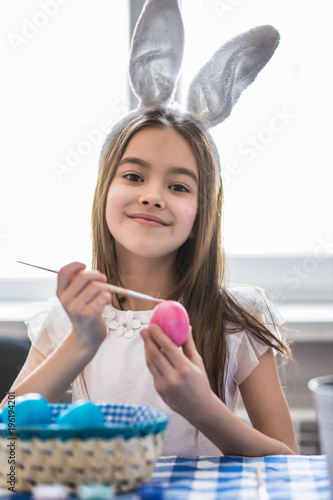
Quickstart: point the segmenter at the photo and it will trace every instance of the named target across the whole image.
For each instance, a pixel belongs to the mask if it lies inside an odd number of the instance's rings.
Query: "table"
[[[164,483],[167,488],[165,497],[168,499],[211,500],[220,498],[224,500],[231,499],[238,499],[247,500],[254,499],[258,500],[258,486],[256,472],[257,467],[259,467],[269,495],[270,500],[331,500],[327,463],[326,456],[285,456],[270,456],[258,458],[230,457],[185,458],[175,457],[161,458],[156,465],[151,483]]]
[[[163,500],[259,500],[257,476],[256,471],[258,466],[267,489],[270,500],[331,500],[327,463],[326,456],[300,456],[271,456],[256,458],[232,457],[162,457],[157,461],[152,478],[147,485],[163,487]],[[30,495],[26,494],[13,493],[9,494],[4,490],[0,491],[0,500],[30,500]],[[116,496],[122,500],[137,500],[141,498],[138,492]],[[161,497],[155,496],[156,500]]]

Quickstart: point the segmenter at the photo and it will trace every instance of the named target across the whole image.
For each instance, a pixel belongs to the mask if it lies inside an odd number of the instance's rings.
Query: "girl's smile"
[[[169,255],[175,252],[191,235],[198,208],[198,169],[195,157],[187,141],[177,132],[170,127],[156,128],[148,127],[135,134],[129,142],[118,166],[116,174],[109,188],[106,207],[106,222],[111,233],[115,239],[117,250],[121,247],[138,256],[145,257],[155,257]]]
[[[141,214],[136,214],[128,215],[129,218],[138,223],[150,227],[155,227],[168,226],[169,224],[158,217],[151,215],[143,213],[139,213]]]

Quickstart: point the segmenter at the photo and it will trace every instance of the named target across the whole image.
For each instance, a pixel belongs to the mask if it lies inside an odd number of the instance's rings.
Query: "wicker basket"
[[[76,487],[81,484],[90,483],[108,484],[114,486],[118,492],[125,492],[134,489],[150,478],[156,461],[160,453],[163,438],[168,419],[167,414],[144,405],[98,404],[104,415],[104,427],[84,429],[62,428],[58,425],[52,424],[38,427],[16,428],[14,436],[10,436],[6,424],[0,424],[0,484],[7,490],[14,485],[14,491],[30,491],[35,485],[45,483],[60,483],[66,485],[71,493],[75,493]],[[66,404],[52,405],[54,420],[60,411],[67,408]],[[9,461],[14,458],[14,465]]]

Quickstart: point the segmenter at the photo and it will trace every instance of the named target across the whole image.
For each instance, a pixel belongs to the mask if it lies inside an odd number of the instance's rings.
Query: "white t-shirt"
[[[90,399],[95,402],[117,402],[145,404],[164,411],[170,416],[162,451],[162,455],[177,455],[196,456],[201,455],[220,456],[221,452],[213,443],[200,433],[195,440],[195,428],[181,416],[169,408],[155,390],[152,376],[146,366],[143,341],[139,333],[141,328],[148,324],[152,311],[122,311],[107,305],[104,315],[108,328],[108,334],[94,357],[84,370],[85,378]],[[28,334],[33,346],[45,356],[49,356],[57,346],[71,331],[71,322],[57,297],[52,297],[48,302],[37,305],[37,309],[27,321]],[[238,385],[244,381],[259,362],[258,358],[268,349],[267,345],[260,342],[246,332],[242,331],[228,336],[230,358],[226,378],[226,404],[230,410],[234,411],[239,394]],[[259,316],[273,333],[277,333],[272,324],[272,317],[278,326],[285,322],[275,307],[270,303],[262,289],[257,287],[242,286],[229,289],[235,299],[249,310]],[[78,377],[73,384],[73,401],[87,396]]]

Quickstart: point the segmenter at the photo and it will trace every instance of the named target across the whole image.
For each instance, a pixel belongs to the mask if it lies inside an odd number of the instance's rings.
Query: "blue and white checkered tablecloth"
[[[228,457],[161,457],[156,464],[152,478],[143,487],[146,491],[139,489],[133,492],[115,496],[122,500],[162,500],[262,500],[259,495],[256,470],[259,466],[261,476],[266,486],[270,500],[332,500],[330,492],[329,477],[326,456],[280,456],[276,455],[258,458]],[[10,493],[0,488],[0,500],[31,500],[32,496],[28,494]]]
[[[230,457],[202,457],[198,458],[174,457],[160,458],[155,467],[153,475],[149,483],[150,485],[159,484],[163,486],[163,499],[184,500],[211,500],[216,499],[229,500],[259,500],[256,470],[259,466],[261,476],[266,486],[270,500],[331,500],[327,461],[325,456],[285,456],[270,456],[258,458]]]

